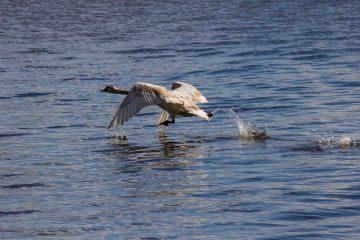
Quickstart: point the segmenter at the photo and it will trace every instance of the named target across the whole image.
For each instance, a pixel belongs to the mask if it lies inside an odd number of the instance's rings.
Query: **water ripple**
[[[45,186],[44,184],[38,183],[32,183],[28,184],[16,184],[4,186],[0,186],[0,188],[7,188],[11,189],[24,188],[41,187]]]
[[[22,211],[0,211],[0,217],[11,215],[15,215],[30,214],[37,213],[41,211],[31,210],[24,210]]]
[[[0,197],[0,239],[64,238],[69,239],[234,239],[356,239],[360,232],[358,225],[360,215],[359,132],[359,24],[360,1],[273,1],[217,1],[213,0],[197,1],[63,1],[24,1],[2,0],[0,10],[1,22],[0,113]],[[224,114],[217,113],[210,121],[194,118],[176,117],[176,123],[159,131],[155,123],[160,110],[157,106],[146,108],[119,129],[108,131],[106,127],[123,97],[99,92],[107,83],[127,88],[140,80],[169,87],[174,80],[191,83],[205,95],[209,103],[198,105],[207,112],[224,109]],[[253,137],[254,132],[265,132],[266,137]]]
[[[33,98],[39,97],[51,95],[55,94],[55,92],[27,92],[29,93],[17,94],[13,97],[22,98],[30,98],[35,97]]]

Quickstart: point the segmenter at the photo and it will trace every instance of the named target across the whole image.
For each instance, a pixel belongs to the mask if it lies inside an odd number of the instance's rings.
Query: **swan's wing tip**
[[[117,120],[117,115],[115,115],[113,119],[107,127],[107,129],[113,129],[118,127],[119,125],[118,118]]]

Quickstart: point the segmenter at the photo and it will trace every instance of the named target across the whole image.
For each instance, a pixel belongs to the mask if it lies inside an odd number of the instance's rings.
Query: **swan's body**
[[[128,91],[111,86],[107,86],[104,91],[113,93],[126,94],[128,95],[126,96],[120,105],[113,119],[107,128],[115,128],[123,124],[143,108],[152,105],[157,105],[163,109],[157,121],[157,124],[162,125],[167,125],[170,123],[175,123],[175,118],[177,114],[186,117],[197,116],[208,120],[212,117],[212,113],[206,113],[197,106],[196,103],[206,103],[207,99],[192,85],[180,82],[176,82],[172,84],[172,89],[168,90],[162,86],[146,83],[138,82]],[[167,121],[170,116],[173,121]]]

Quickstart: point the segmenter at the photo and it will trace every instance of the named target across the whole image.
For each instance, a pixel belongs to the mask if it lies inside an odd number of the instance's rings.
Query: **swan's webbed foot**
[[[172,123],[168,120],[166,121],[165,121],[159,124],[160,125],[168,126],[169,123]]]
[[[170,120],[167,120],[159,124],[159,125],[163,125],[168,126],[170,124],[174,124],[175,122],[174,118],[173,120],[169,121]]]

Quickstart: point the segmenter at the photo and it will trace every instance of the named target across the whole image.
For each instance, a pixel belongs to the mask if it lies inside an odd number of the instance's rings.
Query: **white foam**
[[[353,145],[354,141],[349,137],[343,136],[345,137],[340,138],[338,142],[339,145],[342,146],[349,146]]]

